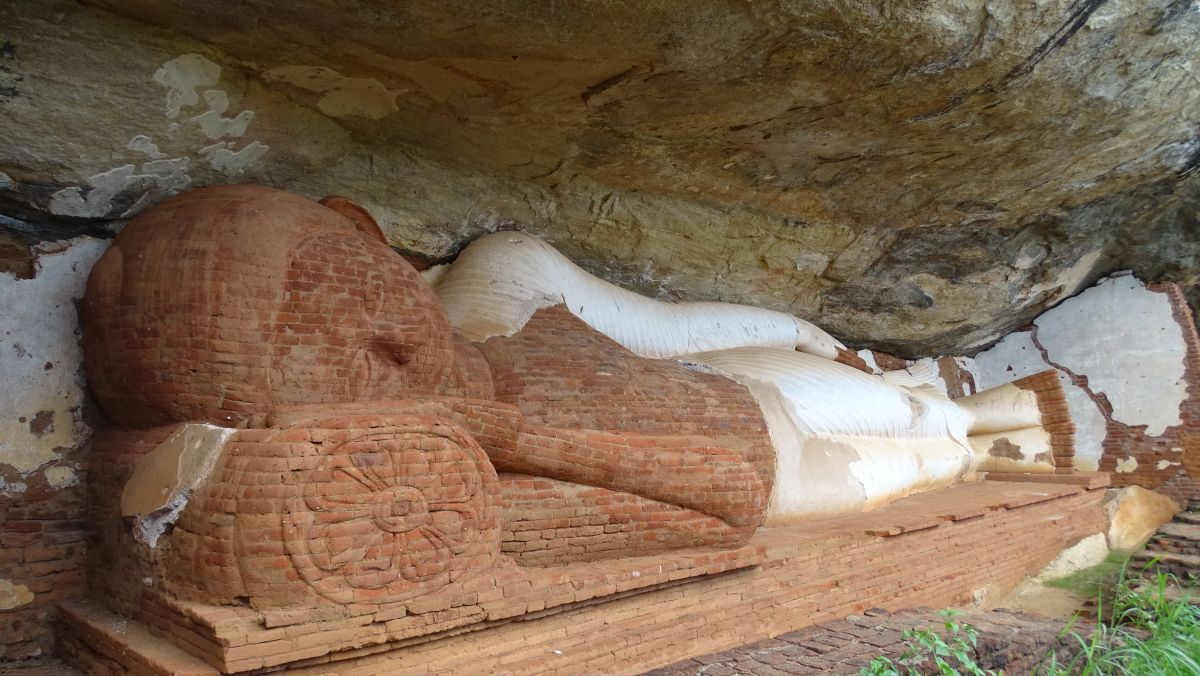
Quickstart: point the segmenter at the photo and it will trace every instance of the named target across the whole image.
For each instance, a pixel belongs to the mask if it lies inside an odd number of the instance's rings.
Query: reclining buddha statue
[[[311,604],[375,603],[410,599],[496,565],[551,566],[688,547],[732,548],[744,544],[763,522],[860,511],[915,492],[969,478],[978,470],[1053,471],[1051,434],[1044,429],[1037,392],[1011,385],[954,401],[902,373],[877,377],[834,360],[844,348],[823,330],[783,313],[721,303],[661,303],[589,276],[544,242],[522,232],[494,232],[471,243],[451,265],[420,273],[391,249],[368,213],[343,197],[316,201],[255,185],[202,188],[168,200],[140,214],[125,227],[91,273],[82,310],[88,382],[111,424],[97,434],[92,497],[101,532],[99,554],[117,574],[104,582],[117,605],[136,606],[139,586],[150,579],[177,598],[262,609]]]

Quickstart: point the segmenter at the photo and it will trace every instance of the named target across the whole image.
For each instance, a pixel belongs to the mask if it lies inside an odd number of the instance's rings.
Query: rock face
[[[101,232],[182,187],[253,180],[313,194],[346,193],[376,212],[392,245],[439,260],[485,230],[525,227],[608,280],[665,297],[740,302],[786,311],[817,322],[847,342],[909,356],[968,352],[985,345],[1112,269],[1132,268],[1146,279],[1196,280],[1200,191],[1200,87],[1195,86],[1200,12],[1188,0],[1046,0],[1031,7],[1005,0],[956,0],[941,3],[621,2],[547,7],[515,0],[496,2],[339,3],[304,0],[280,6],[261,0],[214,8],[200,3],[98,0],[86,3],[16,0],[0,8],[0,135],[0,210],[7,233],[0,243],[5,270],[29,271],[23,247],[40,239]]]
[[[1180,510],[1180,506],[1173,500],[1165,496],[1134,485],[1114,491],[1113,498],[1106,505],[1106,510],[1109,515],[1110,523],[1108,534],[1109,546],[1114,550],[1133,551],[1139,548],[1155,531],[1158,527],[1172,519]]]

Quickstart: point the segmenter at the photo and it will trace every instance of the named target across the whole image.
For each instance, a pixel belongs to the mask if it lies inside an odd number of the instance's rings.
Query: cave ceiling
[[[105,145],[120,151],[134,133],[163,123],[161,110],[113,110],[161,92],[150,76],[167,59],[193,52],[222,67],[220,81],[233,100],[226,111],[255,110],[249,129],[270,151],[235,177],[192,162],[187,185],[246,180],[277,185],[316,196],[335,191],[369,206],[396,247],[436,263],[488,229],[519,228],[541,235],[589,270],[638,291],[663,298],[736,301],[787,311],[819,324],[849,343],[909,356],[969,352],[995,340],[1110,271],[1125,269],[1194,286],[1200,267],[1200,6],[1189,0],[1092,0],[893,2],[808,1],[538,2],[251,0],[224,3],[142,0],[41,3],[19,0],[8,9],[9,78],[22,77],[0,108],[22,149],[0,150],[0,210],[27,229],[99,228],[130,213],[136,193],[114,195],[112,212],[73,219],[48,207],[51,194],[101,172]],[[64,98],[71,71],[93,84],[89,109],[45,112]],[[70,143],[47,141],[70,126]]]

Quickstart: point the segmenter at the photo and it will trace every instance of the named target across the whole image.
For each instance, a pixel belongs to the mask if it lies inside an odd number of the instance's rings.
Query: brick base
[[[758,566],[635,593],[604,602],[531,613],[502,623],[401,648],[385,645],[365,646],[287,665],[290,673],[355,675],[422,674],[445,671],[480,673],[637,673],[696,655],[727,649],[875,607],[895,610],[915,606],[943,607],[968,604],[977,595],[1003,595],[1078,540],[1107,528],[1101,504],[1104,492],[1078,485],[983,481],[914,496],[873,512],[799,525],[761,529],[751,543],[766,549],[766,559]],[[194,657],[189,667],[177,661],[190,659],[159,638],[94,606],[68,605],[64,655],[81,665],[134,673],[216,673]],[[170,653],[170,661],[158,661],[154,656]],[[112,622],[121,622],[121,631],[112,631]]]

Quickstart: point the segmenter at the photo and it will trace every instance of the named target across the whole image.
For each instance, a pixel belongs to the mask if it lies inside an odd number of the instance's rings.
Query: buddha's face
[[[277,403],[307,403],[319,395],[323,401],[353,401],[401,397],[410,392],[437,393],[452,379],[455,360],[453,335],[435,294],[408,263],[385,246],[364,236],[354,237],[338,232],[319,233],[297,244],[291,255],[280,315],[270,328],[272,351],[271,386]]]

